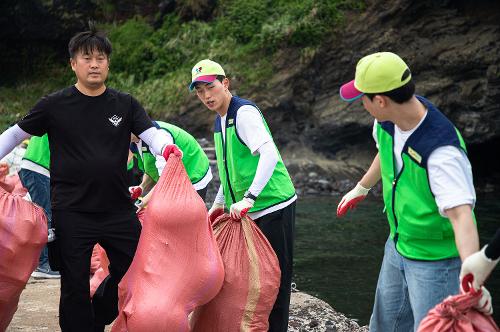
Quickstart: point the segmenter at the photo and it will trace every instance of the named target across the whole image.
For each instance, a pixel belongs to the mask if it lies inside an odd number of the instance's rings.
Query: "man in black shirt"
[[[51,203],[57,239],[59,246],[61,282],[60,315],[59,321],[62,331],[104,331],[104,324],[110,324],[117,315],[117,286],[132,261],[137,245],[141,228],[128,192],[127,173],[127,160],[129,149],[130,133],[134,134],[146,142],[156,154],[163,154],[166,160],[171,153],[182,155],[175,145],[167,145],[168,137],[161,131],[156,129],[137,100],[128,94],[106,87],[104,83],[108,75],[111,44],[105,35],[92,29],[75,35],[69,43],[70,62],[77,79],[76,84],[42,98],[20,122],[0,135],[0,159],[22,140],[32,135],[41,136],[48,132],[51,156]],[[105,249],[110,260],[110,276],[104,287],[100,287],[91,304],[89,293],[89,273],[92,248],[97,242]]]

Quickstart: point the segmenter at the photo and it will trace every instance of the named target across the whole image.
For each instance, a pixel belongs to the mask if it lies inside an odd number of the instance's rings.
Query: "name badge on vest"
[[[410,147],[408,147],[408,154],[420,164],[422,160],[422,157],[414,150]]]
[[[234,121],[234,119],[232,118],[230,119],[228,119],[228,125],[233,125]]]

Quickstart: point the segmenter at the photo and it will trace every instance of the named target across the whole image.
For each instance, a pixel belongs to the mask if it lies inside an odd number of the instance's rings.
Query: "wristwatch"
[[[252,200],[255,201],[257,197],[250,192],[248,191],[246,191],[244,195],[244,197]]]

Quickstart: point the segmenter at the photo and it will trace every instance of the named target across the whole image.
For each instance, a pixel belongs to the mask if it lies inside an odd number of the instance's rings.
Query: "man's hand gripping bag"
[[[122,331],[136,332],[151,331],[189,331],[188,315],[197,307],[210,301],[221,289],[224,278],[224,270],[222,260],[208,219],[207,210],[203,201],[194,189],[188,178],[180,157],[171,155],[155,189],[151,200],[147,207],[139,243],[132,264],[119,285],[119,316],[112,329],[113,332]]]
[[[490,315],[486,315],[475,309],[482,295],[481,291],[477,291],[468,287],[463,282],[462,287],[465,291],[458,295],[450,296],[430,310],[428,314],[421,322],[417,332],[500,332],[500,330]]]
[[[227,213],[216,219],[213,224],[214,232],[224,262],[225,278],[222,289],[212,301],[196,310],[191,321],[192,330],[198,332],[231,332],[235,331],[256,332],[268,331],[268,318],[279,290],[281,274],[278,260],[274,251],[265,236],[250,218],[246,216],[239,220],[232,220]]]
[[[7,192],[4,188],[12,187],[0,182],[0,331],[5,331],[16,311],[20,295],[32,273],[38,265],[40,253],[47,240],[47,220],[42,208],[22,198],[25,192],[21,194]]]

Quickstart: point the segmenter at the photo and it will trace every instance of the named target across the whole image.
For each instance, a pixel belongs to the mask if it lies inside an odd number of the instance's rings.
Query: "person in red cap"
[[[0,135],[0,159],[13,149],[18,143],[31,136],[42,136],[47,133],[50,149],[50,177],[52,221],[56,237],[49,255],[51,268],[61,271],[61,288],[59,322],[62,331],[104,331],[105,324],[110,324],[118,314],[118,284],[130,265],[135,253],[141,229],[127,187],[127,162],[131,132],[136,135],[149,145],[156,154],[162,154],[166,159],[172,154],[183,155],[175,145],[167,145],[168,139],[162,131],[155,128],[140,103],[129,94],[107,87],[105,83],[109,70],[109,58],[112,50],[111,43],[104,34],[91,27],[90,31],[78,33],[70,41],[68,46],[71,66],[76,76],[76,84],[43,97],[23,119]],[[110,262],[110,277],[101,285],[91,303],[89,282],[90,260],[93,247],[98,242],[107,252]],[[55,257],[59,258],[56,264]]]
[[[355,79],[341,87],[339,96],[348,103],[360,99],[364,107],[374,118],[373,135],[378,151],[369,169],[354,188],[343,197],[338,206],[337,215],[341,217],[365,198],[371,187],[382,179],[383,195],[390,231],[378,280],[373,311],[370,322],[370,331],[415,331],[429,310],[448,296],[458,293],[461,261],[479,249],[479,241],[473,210],[476,198],[472,178],[472,173],[464,142],[458,130],[429,100],[415,94],[415,87],[409,67],[398,55],[390,52],[380,52],[363,57],[356,66]],[[490,298],[487,290],[483,287],[483,299]],[[490,313],[491,300],[488,306],[480,309]]]

